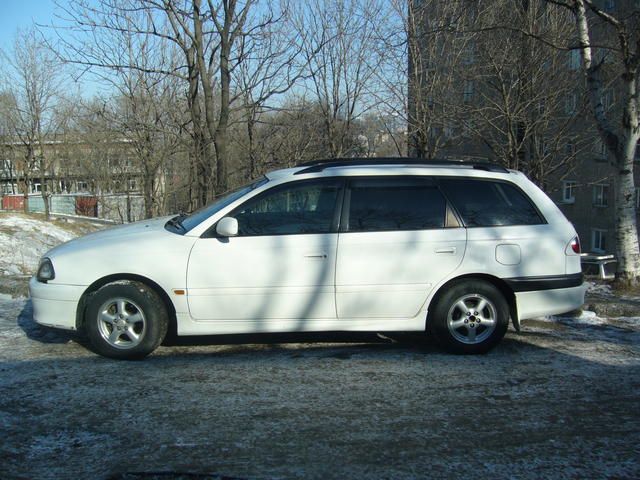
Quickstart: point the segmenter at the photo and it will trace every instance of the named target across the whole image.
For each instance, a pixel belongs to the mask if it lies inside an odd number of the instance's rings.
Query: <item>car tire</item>
[[[488,352],[500,342],[507,331],[509,319],[509,307],[502,293],[494,285],[481,280],[470,279],[458,281],[448,286],[444,292],[437,297],[434,307],[429,313],[428,324],[437,342],[445,349],[453,353],[464,354],[480,354]]]
[[[144,358],[152,352],[160,345],[166,334],[169,322],[167,310],[161,297],[152,289],[143,283],[126,281],[128,282],[107,284],[101,288],[90,298],[84,324],[88,339],[95,352],[110,358],[131,360]]]

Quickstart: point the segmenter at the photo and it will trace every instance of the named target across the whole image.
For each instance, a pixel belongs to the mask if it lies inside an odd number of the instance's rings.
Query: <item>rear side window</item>
[[[346,230],[352,232],[383,231],[443,228],[445,223],[446,200],[430,179],[402,179],[395,178],[385,179],[357,179],[350,183],[350,199]]]
[[[441,185],[461,216],[466,226],[471,227],[521,225],[532,225],[546,223],[529,198],[519,189],[509,183],[474,179],[441,179]]]

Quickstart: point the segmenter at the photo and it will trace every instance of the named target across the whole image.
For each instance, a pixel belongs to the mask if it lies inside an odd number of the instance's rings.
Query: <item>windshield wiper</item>
[[[168,220],[167,224],[180,229],[186,233],[186,229],[182,223],[182,220],[188,216],[189,215],[185,213],[181,213],[178,215]]]

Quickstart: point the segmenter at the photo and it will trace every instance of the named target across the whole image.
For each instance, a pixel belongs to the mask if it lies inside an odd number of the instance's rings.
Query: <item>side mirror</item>
[[[216,224],[216,233],[223,237],[232,237],[238,235],[238,222],[236,218],[230,217],[224,217]]]

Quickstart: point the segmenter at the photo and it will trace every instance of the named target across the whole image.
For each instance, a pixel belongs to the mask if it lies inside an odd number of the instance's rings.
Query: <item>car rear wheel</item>
[[[455,353],[474,354],[487,352],[497,345],[504,336],[508,328],[509,312],[508,304],[500,291],[492,284],[478,280],[462,280],[453,284],[437,299],[429,319],[431,329],[438,343],[446,349]]]
[[[158,347],[166,334],[168,325],[168,316],[163,301],[155,291],[140,282],[128,282],[104,285],[91,298],[86,312],[85,323],[86,332],[91,344],[96,352],[107,357],[122,359],[139,359],[148,355]]]

